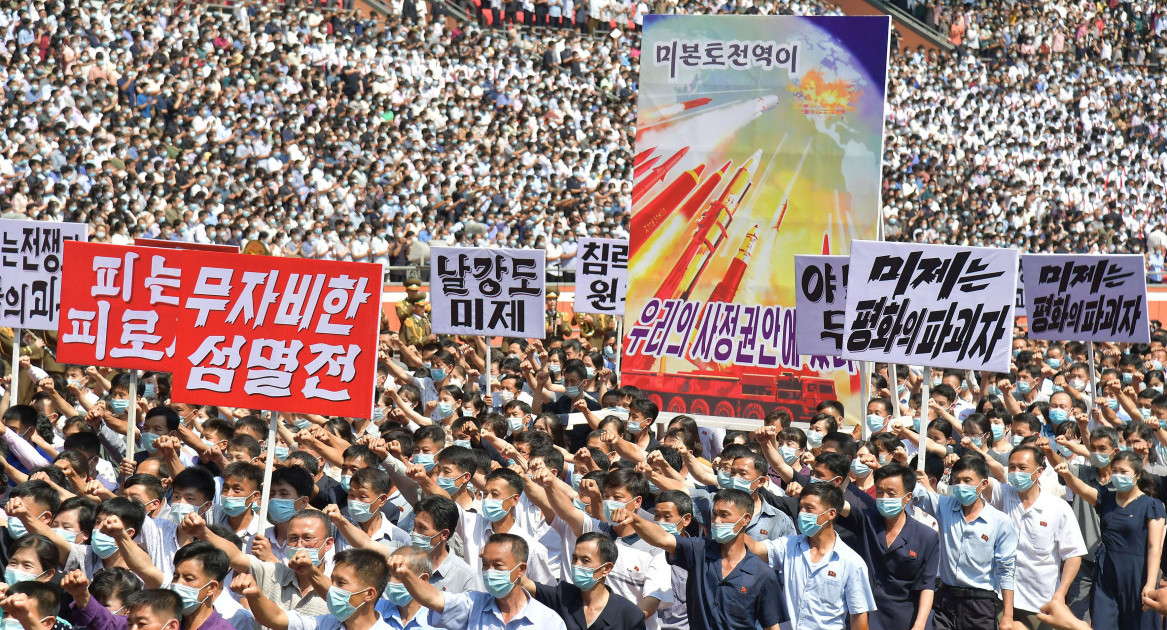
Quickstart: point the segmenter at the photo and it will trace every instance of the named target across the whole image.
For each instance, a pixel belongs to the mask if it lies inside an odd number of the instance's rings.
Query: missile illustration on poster
[[[786,409],[794,419],[808,419],[822,400],[841,399],[849,410],[859,409],[859,373],[853,363],[833,357],[798,356],[795,346],[793,254],[818,253],[824,244],[845,255],[852,239],[875,238],[879,200],[889,20],[885,17],[695,16],[646,16],[632,198],[627,329],[623,341],[625,381],[644,389],[664,412],[760,419],[775,409]]]

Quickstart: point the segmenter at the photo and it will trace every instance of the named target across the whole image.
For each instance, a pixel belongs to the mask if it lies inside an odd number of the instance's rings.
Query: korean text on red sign
[[[61,280],[65,241],[87,241],[87,226],[83,224],[24,220],[0,220],[0,326],[56,331],[61,297]]]
[[[1024,279],[1030,337],[1034,339],[1150,343],[1149,316],[1147,306],[1145,263],[1141,255],[1026,254],[1021,257]]]
[[[887,361],[904,364],[1008,372],[1010,364],[1018,261],[1016,250],[1006,249],[896,243],[853,240],[846,298],[846,331],[843,357],[858,360]]]
[[[627,288],[629,245],[627,240],[619,239],[580,238],[576,258],[576,288],[573,308],[575,312],[620,315],[624,315]]]
[[[57,358],[64,363],[173,372],[179,303],[181,298],[182,258],[187,252],[80,242],[66,242],[64,250],[66,263],[63,284]]]
[[[543,338],[544,324],[545,251],[540,250],[434,247],[431,252],[432,331],[437,334],[503,335],[530,338]]]
[[[186,267],[179,318],[178,365],[173,386],[174,398],[208,404],[370,418],[375,390],[377,335],[380,321],[381,267],[373,264],[330,261],[313,261],[255,256],[185,252],[197,263]]]

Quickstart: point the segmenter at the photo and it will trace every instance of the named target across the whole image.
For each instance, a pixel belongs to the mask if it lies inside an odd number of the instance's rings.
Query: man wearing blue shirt
[[[930,620],[939,564],[939,538],[934,530],[908,515],[905,508],[916,485],[916,476],[912,469],[894,462],[876,469],[873,473],[876,491],[876,504],[865,506],[847,502],[844,506],[841,521],[858,534],[859,546],[856,550],[868,565],[873,594],[878,609],[870,614],[870,627],[875,630],[925,630],[931,627]]]
[[[410,595],[423,606],[429,609],[428,621],[432,626],[446,630],[504,630],[508,627],[529,626],[539,630],[567,630],[563,620],[553,611],[534,599],[523,588],[515,586],[526,576],[528,549],[526,541],[521,537],[511,534],[493,533],[482,548],[481,557],[484,584],[487,592],[445,593],[420,578],[401,557],[391,558],[389,564],[392,576],[404,584]]]
[[[965,455],[952,465],[950,475],[952,496],[938,495],[929,488],[926,477],[920,476],[913,495],[920,506],[937,518],[941,543],[940,582],[934,607],[934,627],[938,630],[954,630],[966,628],[982,628],[989,630],[998,628],[996,601],[999,590],[1003,606],[1000,627],[1011,628],[1013,624],[1014,571],[1018,537],[1015,527],[1009,517],[986,503],[980,494],[988,491],[989,468],[984,459],[977,455]]]
[[[742,534],[749,525],[754,506],[754,499],[743,490],[729,489],[718,492],[713,499],[712,538],[685,538],[669,533],[658,524],[623,508],[612,511],[612,524],[630,525],[644,541],[667,552],[669,562],[689,571],[686,602],[689,626],[693,630],[753,630],[760,625],[763,630],[777,630],[783,618],[776,576],[763,559],[753,553],[746,547],[748,537]]]
[[[750,550],[768,559],[770,566],[779,572],[785,605],[793,628],[800,630],[842,630],[849,624],[850,630],[869,630],[868,613],[876,609],[869,582],[867,568],[862,558],[839,539],[834,530],[834,521],[844,506],[843,491],[828,483],[816,482],[801,491],[798,528],[804,533],[778,540],[748,541]]]

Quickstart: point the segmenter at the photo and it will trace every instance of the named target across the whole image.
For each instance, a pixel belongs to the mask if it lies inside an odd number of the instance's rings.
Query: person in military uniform
[[[427,312],[429,304],[424,294],[420,294],[411,301],[411,314],[402,320],[401,337],[403,342],[416,348],[420,351],[423,345],[431,339],[431,326]]]
[[[399,320],[404,326],[404,322],[411,316],[413,311],[412,304],[417,298],[426,296],[424,292],[420,291],[420,286],[423,284],[419,278],[408,278],[402,283],[406,291],[406,298],[396,303],[395,308]],[[430,310],[429,305],[427,301],[425,310],[427,317]]]
[[[603,347],[606,333],[615,329],[616,320],[613,316],[602,314],[589,314],[575,313],[571,319],[571,325],[579,327],[581,339],[588,341],[591,351],[601,352]]]
[[[558,310],[557,303],[559,297],[557,292],[553,291],[548,291],[546,298],[545,321],[545,330],[547,338],[558,336],[566,338],[571,334],[572,330],[569,316],[565,313]]]

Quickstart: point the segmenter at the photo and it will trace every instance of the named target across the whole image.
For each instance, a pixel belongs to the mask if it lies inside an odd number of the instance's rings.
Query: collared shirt
[[[761,501],[761,509],[753,515],[749,525],[743,532],[749,535],[756,540],[777,539],[798,533],[791,518],[774,506],[765,501]]]
[[[804,534],[775,541],[761,541],[767,547],[769,565],[781,573],[782,596],[794,630],[834,629],[843,630],[849,616],[874,611],[876,607],[870,585],[867,568],[862,558],[837,537],[833,549],[816,563],[811,560],[811,550],[808,539]]]
[[[922,590],[935,590],[940,558],[939,537],[935,530],[908,515],[900,532],[889,546],[887,542],[887,522],[875,506],[861,507],[853,505],[850,517],[840,517],[840,521],[851,527],[859,535],[859,545],[855,550],[867,563],[872,590],[877,609],[869,615],[869,626],[874,630],[901,630],[911,627],[918,615],[919,595]]]
[[[1042,491],[1027,510],[1013,485],[999,483],[991,480],[989,502],[1011,519],[1018,535],[1014,603],[1014,607],[1031,612],[1041,611],[1041,606],[1052,599],[1059,582],[1062,564],[1066,559],[1086,555],[1085,541],[1071,508],[1065,501]]]
[[[554,586],[536,584],[535,598],[552,610],[558,613],[565,623],[567,630],[601,630],[608,628],[615,630],[645,630],[645,615],[634,603],[614,593],[606,586],[609,596],[608,601],[598,617],[589,625],[586,619],[581,590],[572,583],[562,582]]]
[[[341,630],[343,622],[330,614],[311,616],[304,615],[290,610],[287,615],[288,619],[288,630]],[[371,626],[369,630],[402,630],[399,619],[397,627],[387,623],[385,619],[380,612],[380,601],[378,607],[377,621]],[[424,616],[424,609],[415,615],[415,619]],[[408,628],[420,627],[411,624]]]
[[[485,543],[494,532],[492,523],[482,515],[464,510],[459,506],[460,516],[456,531],[463,540],[465,558],[478,558]],[[559,573],[550,566],[547,551],[532,533],[516,521],[509,533],[521,536],[527,540],[529,551],[527,576],[536,582],[551,583],[559,581]]]
[[[667,557],[669,562],[689,572],[686,596],[689,626],[694,630],[754,630],[759,623],[763,629],[779,624],[784,619],[777,577],[764,560],[748,551],[728,575],[723,575],[722,568],[721,545],[709,538],[685,538],[677,536],[675,552]]]
[[[529,596],[525,605],[509,622],[505,622],[494,597],[484,592],[473,591],[468,593],[455,594],[445,593],[443,612],[429,611],[427,620],[430,625],[447,630],[518,630],[522,628],[532,628],[540,630],[566,630],[565,623],[556,612]]]
[[[481,575],[451,551],[448,551],[444,560],[433,571],[430,582],[441,591],[459,593],[482,589]]]
[[[428,621],[428,611],[425,607],[420,608],[408,622],[403,622],[399,608],[387,599],[382,598],[377,601],[375,608],[381,619],[392,630],[432,630],[433,628]]]
[[[369,536],[374,543],[386,544],[393,548],[410,545],[411,541],[410,534],[395,525],[383,514],[379,512],[372,517],[380,520],[378,526]],[[335,540],[335,551],[339,552],[354,546],[338,531]],[[360,527],[360,524],[353,521],[348,507],[342,508],[342,514],[350,521]],[[394,542],[400,545],[388,545]]]
[[[327,602],[310,587],[305,594],[300,587],[295,573],[286,564],[263,562],[252,556],[249,560],[249,570],[263,594],[285,610],[308,616],[324,615],[328,613]]]
[[[1017,531],[1010,519],[991,505],[986,505],[972,522],[967,522],[961,505],[954,497],[932,493],[917,485],[912,495],[917,504],[937,518],[941,545],[940,578],[943,583],[955,587],[1000,591],[1014,589],[1015,558],[1017,547]]]

